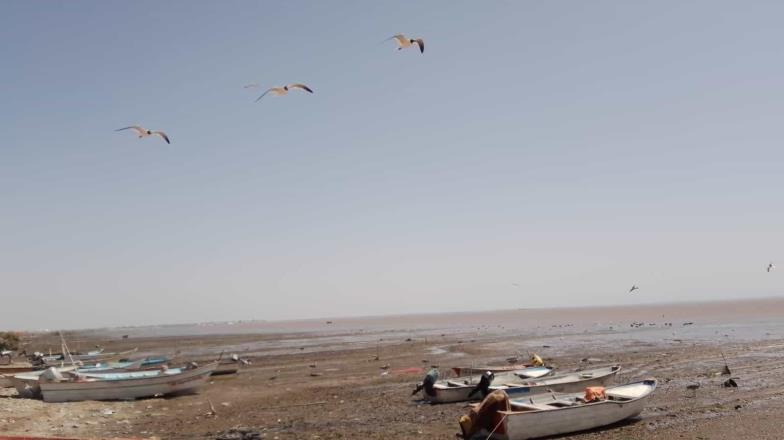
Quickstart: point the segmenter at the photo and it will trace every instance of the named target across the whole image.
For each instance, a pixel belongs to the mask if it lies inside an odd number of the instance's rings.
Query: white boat
[[[490,365],[484,366],[477,366],[451,367],[451,370],[458,376],[462,376],[481,375],[488,371],[490,371],[496,374],[505,373],[532,368],[542,368],[540,366],[529,364],[512,364],[510,365],[498,365],[494,366]]]
[[[54,366],[64,366],[72,363],[83,364],[102,362],[116,361],[127,357],[138,351],[138,347],[133,349],[121,352],[111,353],[104,353],[102,350],[90,352],[87,354],[78,354],[66,355],[62,354],[51,356],[45,356],[41,358],[44,365],[49,367]]]
[[[525,440],[592,429],[612,424],[639,415],[643,410],[657,385],[656,380],[652,379],[606,388],[605,399],[590,402],[586,402],[581,392],[569,395],[547,394],[511,400],[511,411],[499,411],[497,415],[502,419],[491,438],[501,440]],[[489,433],[487,429],[472,437],[486,439]]]
[[[164,369],[132,371],[110,371],[106,372],[100,371],[90,371],[86,372],[80,369],[74,371],[74,374],[78,376],[78,378],[89,378],[93,379],[114,381],[118,380],[156,377],[164,375],[178,374],[185,370],[178,368],[166,368]]]
[[[193,392],[205,383],[218,364],[214,362],[203,366],[171,374],[160,372],[154,377],[144,377],[145,372],[119,373],[117,379],[103,379],[78,375],[78,378],[60,381],[50,381],[40,378],[39,383],[44,402],[57,402],[95,400],[131,400],[137,398],[159,395],[181,394]]]
[[[37,398],[41,396],[41,392],[39,380],[41,375],[47,370],[38,370],[16,374],[11,377],[12,386],[15,387],[17,392],[20,397],[29,398]],[[59,372],[64,372],[76,370],[77,366],[75,366],[57,368]]]
[[[4,364],[0,365],[0,388],[9,387],[13,387],[12,377],[16,374],[28,372],[33,371],[34,367],[28,363],[14,363],[10,364]]]
[[[215,376],[220,375],[224,375],[235,374],[239,372],[240,365],[238,362],[222,360],[223,361],[219,361],[219,364],[215,371],[211,374]]]
[[[429,392],[426,388],[423,393],[425,400],[434,403],[449,403],[482,399],[488,394],[496,390],[503,390],[511,397],[515,397],[550,392],[578,392],[589,386],[606,385],[614,378],[621,369],[618,365],[547,377],[529,378],[515,372],[496,375],[490,383],[483,387],[482,381],[473,377],[467,380],[461,378],[438,381]]]

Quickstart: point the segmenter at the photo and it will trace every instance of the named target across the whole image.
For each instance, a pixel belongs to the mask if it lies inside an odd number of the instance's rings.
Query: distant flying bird
[[[251,83],[243,86],[244,89],[255,88],[259,87],[259,84],[257,83]]]
[[[635,291],[635,290],[639,290],[639,287],[635,285],[633,285],[629,291],[629,293],[631,293]]]
[[[308,92],[312,94],[313,90],[306,85],[298,83],[294,83],[280,87],[274,87],[267,90],[262,95],[257,98],[256,102],[257,102],[269,93],[273,93],[274,95],[279,96],[286,95],[290,89],[300,89]]]
[[[155,135],[159,136],[164,139],[167,144],[170,144],[170,141],[168,137],[164,132],[160,131],[152,131],[139,126],[130,126],[115,130],[116,131],[121,131],[125,130],[132,129],[137,132],[139,138]]]
[[[770,272],[775,269],[775,265],[771,262],[767,267],[767,272]]]
[[[412,47],[415,43],[419,48],[421,53],[425,52],[424,51],[424,42],[422,38],[412,39],[407,38],[402,34],[398,34],[394,36],[387,39],[386,41],[393,39],[397,40],[398,46],[398,50],[401,50],[405,48]]]

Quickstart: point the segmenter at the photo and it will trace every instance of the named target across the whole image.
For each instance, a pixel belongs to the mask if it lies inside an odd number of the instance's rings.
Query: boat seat
[[[466,384],[461,382],[449,380],[446,381],[446,382],[448,386],[453,387],[462,387],[468,385]]]
[[[534,410],[549,410],[554,408],[546,404],[535,404],[527,403],[511,402],[511,406],[513,410],[533,411]]]
[[[547,404],[556,407],[569,407],[574,406],[578,404],[576,401],[564,400],[565,399],[560,399],[549,403]]]

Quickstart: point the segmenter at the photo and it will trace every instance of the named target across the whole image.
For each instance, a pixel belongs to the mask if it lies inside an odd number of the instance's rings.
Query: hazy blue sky
[[[271,319],[548,306],[606,304],[780,295],[784,289],[784,76],[782,2],[698,1],[633,2],[619,1],[457,2],[230,2],[81,2],[3,1],[0,13],[0,328],[47,328],[238,319]],[[267,87],[303,81],[316,91],[254,101],[258,94],[241,87],[256,80]],[[169,132],[173,145],[112,130],[135,123]],[[385,38],[399,32],[425,38],[426,51],[397,51]],[[782,272],[765,274],[765,264],[779,259]],[[625,293],[634,282],[642,289],[633,295]]]

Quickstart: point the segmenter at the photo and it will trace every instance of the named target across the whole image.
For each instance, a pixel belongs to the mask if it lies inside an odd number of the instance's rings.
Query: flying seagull
[[[771,262],[767,267],[767,272],[770,272],[775,269],[775,265]]]
[[[280,87],[274,87],[267,90],[262,95],[257,98],[256,102],[257,102],[269,93],[279,96],[286,95],[290,89],[301,89],[308,92],[312,94],[313,90],[306,85],[298,83],[294,83]]]
[[[164,139],[167,144],[170,144],[170,141],[168,137],[164,132],[160,131],[152,131],[139,126],[130,126],[115,130],[116,131],[121,131],[125,130],[132,129],[137,132],[139,138],[155,135],[159,136]]]
[[[421,53],[425,52],[424,51],[424,42],[422,38],[412,39],[407,38],[402,34],[398,34],[386,40],[396,39],[398,46],[398,50],[401,50],[405,48],[412,47],[415,43],[419,48]]]
[[[257,83],[251,83],[244,85],[243,88],[246,89],[255,88],[259,87],[259,84]]]
[[[629,293],[631,293],[635,291],[635,290],[639,290],[639,287],[635,285],[633,285],[629,291]]]

